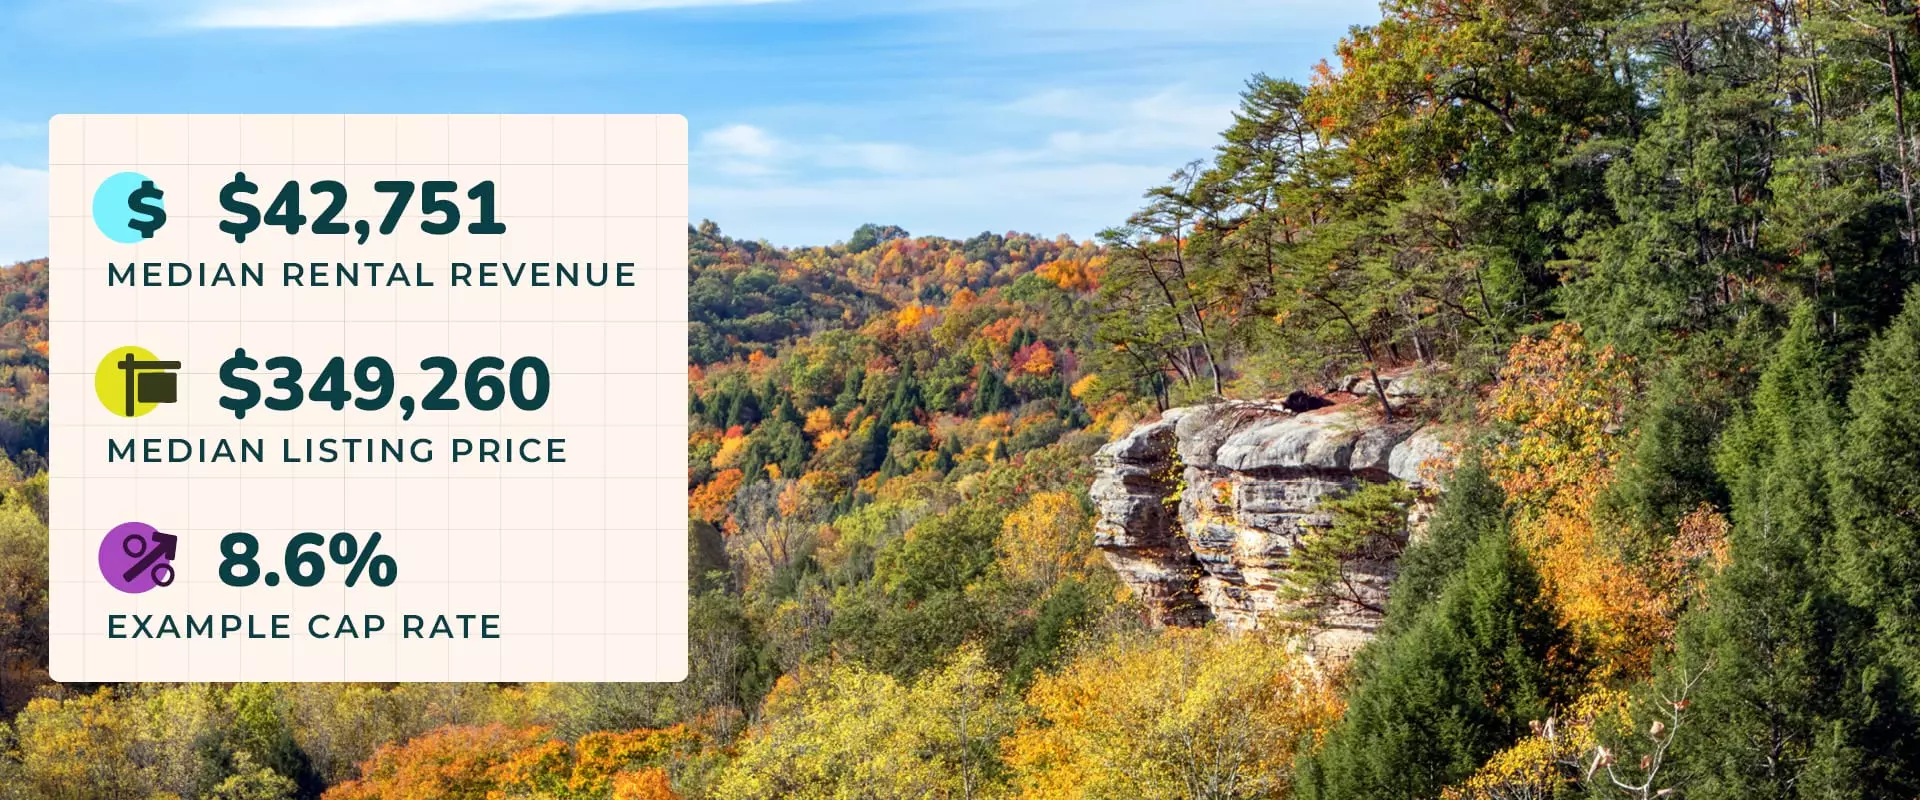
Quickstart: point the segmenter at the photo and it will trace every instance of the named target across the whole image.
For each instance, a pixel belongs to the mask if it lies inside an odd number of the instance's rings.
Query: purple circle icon
[[[140,522],[127,522],[113,528],[102,541],[99,552],[99,563],[103,575],[110,584],[120,591],[135,594],[170,585],[175,580],[175,570],[171,563],[177,556],[178,536],[161,532],[150,525]]]

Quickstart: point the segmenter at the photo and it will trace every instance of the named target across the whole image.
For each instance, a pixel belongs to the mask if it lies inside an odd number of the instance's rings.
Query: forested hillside
[[[17,460],[30,450],[34,455],[24,457],[30,471],[37,469],[38,459],[47,450],[47,342],[48,334],[46,261],[42,259],[0,269],[0,447]]]
[[[691,678],[678,685],[54,685],[45,680],[45,486],[29,444],[44,437],[44,261],[7,270],[0,354],[17,374],[4,415],[22,425],[0,515],[0,797],[45,798],[1235,798],[1915,798],[1920,789],[1920,220],[1916,192],[1920,14],[1898,2],[1389,0],[1381,23],[1353,30],[1304,84],[1255,75],[1216,149],[1147,191],[1139,211],[1090,242],[985,233],[961,242],[872,224],[827,247],[778,248],[701,225],[691,233],[688,491],[693,575]],[[1308,651],[1293,617],[1246,631],[1153,628],[1095,549],[1087,490],[1096,448],[1175,405],[1315,392],[1344,375],[1342,403],[1370,403],[1382,423],[1414,417],[1460,432],[1445,490],[1400,560],[1378,636],[1348,663]],[[1325,531],[1306,538],[1295,579],[1307,587],[1338,582],[1342,552],[1397,533],[1409,495],[1390,486],[1330,504]],[[1430,386],[1422,402],[1395,404],[1377,378],[1388,369]]]

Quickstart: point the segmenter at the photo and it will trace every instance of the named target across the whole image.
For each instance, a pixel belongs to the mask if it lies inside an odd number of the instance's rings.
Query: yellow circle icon
[[[98,399],[109,412],[122,417],[138,417],[148,413],[162,404],[176,402],[178,375],[173,371],[181,368],[180,362],[161,360],[150,351],[133,345],[114,349],[102,359],[96,370],[94,385]]]

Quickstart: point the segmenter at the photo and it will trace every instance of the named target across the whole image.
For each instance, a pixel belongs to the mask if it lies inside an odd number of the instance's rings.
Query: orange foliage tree
[[[327,800],[508,800],[512,798],[541,798],[551,800],[667,800],[677,798],[662,767],[671,757],[687,755],[700,749],[701,738],[683,726],[654,730],[590,733],[572,744],[552,737],[545,727],[512,728],[496,724],[485,726],[447,726],[403,743],[385,745],[361,767],[362,777],[333,787],[323,796]]]
[[[484,726],[448,726],[406,742],[383,745],[362,767],[362,778],[336,785],[323,796],[328,800],[387,800],[391,798],[437,798],[441,800],[488,800],[489,792],[495,788],[493,770],[509,761],[518,751],[541,744],[548,734],[545,728],[516,729],[499,724]]]
[[[726,518],[728,505],[744,481],[744,473],[739,469],[726,469],[714,475],[712,479],[692,492],[689,501],[689,511],[694,518],[717,524]]]
[[[1505,491],[1514,514],[1516,538],[1527,549],[1541,574],[1543,592],[1597,670],[1595,677],[1646,674],[1655,653],[1672,638],[1672,598],[1666,596],[1663,565],[1629,563],[1595,520],[1595,503],[1610,483],[1627,439],[1622,429],[1626,403],[1634,389],[1627,363],[1608,347],[1591,348],[1575,324],[1560,324],[1544,339],[1524,338],[1514,346],[1482,413],[1502,436],[1487,458],[1489,472]]]

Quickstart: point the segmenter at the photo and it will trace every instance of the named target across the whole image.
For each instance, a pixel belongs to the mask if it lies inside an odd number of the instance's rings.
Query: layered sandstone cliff
[[[1158,421],[1144,424],[1098,451],[1091,495],[1097,508],[1096,543],[1120,577],[1136,591],[1158,624],[1193,626],[1215,621],[1231,628],[1252,628],[1276,618],[1314,617],[1317,645],[1345,651],[1364,639],[1379,625],[1380,615],[1348,602],[1303,610],[1284,590],[1289,557],[1312,527],[1329,524],[1321,501],[1367,482],[1402,481],[1422,490],[1435,465],[1449,457],[1450,448],[1436,429],[1416,421],[1384,422],[1372,403],[1355,402],[1297,412],[1288,409],[1314,405],[1296,396],[1289,402],[1231,402],[1166,410]],[[1369,605],[1384,606],[1395,563],[1348,563],[1349,578]]]

